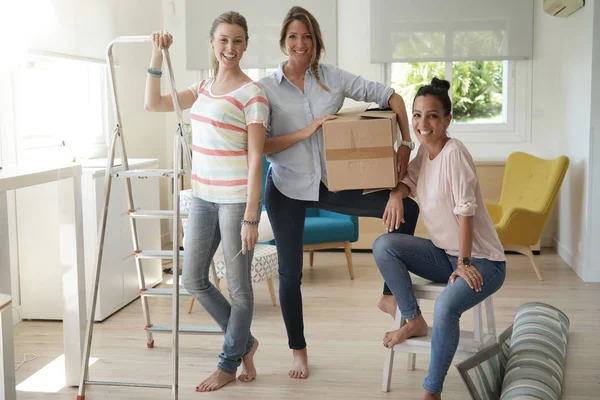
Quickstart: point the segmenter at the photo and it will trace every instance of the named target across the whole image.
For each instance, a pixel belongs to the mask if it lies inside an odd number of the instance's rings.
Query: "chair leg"
[[[274,288],[272,278],[267,278],[267,284],[269,289],[270,295],[272,302],[273,306],[277,306]]]
[[[189,302],[188,313],[189,314],[193,313],[192,312],[192,311],[194,304],[194,300],[196,299],[192,298],[191,298]]]
[[[352,250],[350,242],[345,242],[344,247],[347,260],[348,269],[351,281],[352,280],[354,279],[354,271],[353,266],[352,255],[351,250]]]
[[[310,267],[312,267],[314,262],[314,251],[310,251],[309,254],[309,263]]]
[[[382,385],[382,392],[389,392],[391,385],[391,381],[393,368],[394,358],[394,350],[395,349],[391,348],[386,350],[386,354],[384,362],[383,376]]]
[[[391,381],[393,369],[394,357],[394,347],[386,350],[386,356],[384,362],[383,374],[382,385],[382,392],[389,392],[391,385]],[[399,308],[398,310],[397,308],[396,315],[394,326],[395,329],[400,329],[404,322],[401,316]]]
[[[477,342],[482,343],[483,341],[482,322],[482,313],[481,304],[478,304],[473,307],[474,319],[473,317],[474,331],[474,340]]]
[[[495,316],[494,312],[492,296],[490,296],[484,301],[486,316],[487,334],[491,335],[494,339],[494,343],[497,342],[497,336],[495,320]]]
[[[534,256],[529,246],[515,245],[504,245],[505,250],[514,251],[524,255],[528,256],[529,259],[537,276],[540,281],[544,281],[542,275],[535,261]]]

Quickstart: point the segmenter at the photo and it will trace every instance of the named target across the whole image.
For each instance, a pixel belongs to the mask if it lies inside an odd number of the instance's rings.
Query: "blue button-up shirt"
[[[377,82],[372,82],[332,65],[320,64],[319,71],[321,80],[331,91],[325,91],[319,84],[310,68],[305,72],[304,93],[284,76],[282,63],[273,74],[261,79],[260,83],[267,96],[270,106],[269,126],[267,128],[267,137],[275,137],[285,135],[304,128],[318,118],[339,112],[346,97],[359,101],[378,103],[380,107],[388,107],[389,98],[394,93],[393,89]],[[321,180],[327,186],[327,173],[322,129],[319,130],[307,140],[301,141],[278,153],[267,156],[268,161],[271,162],[272,176],[275,186],[285,195],[293,199],[315,201],[319,199],[319,188]]]

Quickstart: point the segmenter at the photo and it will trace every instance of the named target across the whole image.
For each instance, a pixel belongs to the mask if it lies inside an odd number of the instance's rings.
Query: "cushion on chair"
[[[276,275],[278,272],[278,260],[276,247],[272,245],[268,245],[258,244],[255,249],[252,263],[251,272],[252,282],[257,283],[261,282]],[[226,276],[226,270],[225,261],[222,253],[215,255],[214,259],[217,276],[220,280]]]
[[[342,219],[322,217],[307,217],[305,220],[305,227],[303,239],[303,245],[312,244],[350,241],[354,238],[354,225],[350,219]]]

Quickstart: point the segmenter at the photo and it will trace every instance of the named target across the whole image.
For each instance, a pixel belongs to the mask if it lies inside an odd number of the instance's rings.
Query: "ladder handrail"
[[[123,127],[118,100],[118,96],[116,88],[115,68],[113,54],[113,48],[115,44],[152,42],[152,37],[149,35],[143,35],[141,36],[121,36],[114,39],[107,45],[106,54],[106,62],[109,67],[108,71],[111,87],[111,94],[115,119],[118,127]],[[181,144],[183,149],[184,157],[188,170],[191,171],[192,165],[191,153],[185,138],[182,111],[179,104],[173,70],[169,51],[166,49],[162,49],[163,57],[166,62],[173,103],[174,111],[176,115],[177,125],[177,133],[181,138]],[[129,170],[126,154],[122,154],[124,160],[122,161],[124,170]]]

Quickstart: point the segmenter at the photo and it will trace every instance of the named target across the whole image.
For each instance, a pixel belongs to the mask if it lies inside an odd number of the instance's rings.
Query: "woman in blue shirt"
[[[334,193],[328,190],[323,139],[321,125],[340,110],[346,97],[359,101],[376,102],[381,108],[390,107],[397,115],[403,139],[398,151],[401,178],[405,172],[413,145],[410,136],[404,100],[390,88],[376,82],[371,82],[331,65],[318,63],[324,47],[319,25],[314,16],[301,7],[292,7],[285,17],[280,36],[280,47],[288,57],[273,74],[260,80],[271,106],[265,152],[272,165],[266,179],[265,203],[276,241],[279,261],[279,296],[290,347],[293,351],[294,361],[289,377],[303,379],[308,377],[307,351],[303,323],[301,287],[303,256],[303,235],[306,208],[319,208],[350,215],[382,218],[387,231],[413,235],[418,215],[418,205],[410,198],[402,199],[402,193],[395,190],[381,191],[364,195],[362,190],[347,190]],[[385,285],[379,308],[394,315],[396,307],[391,291]]]

